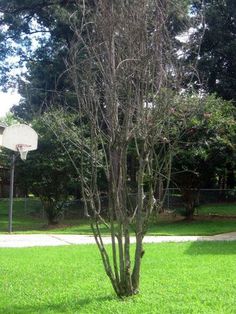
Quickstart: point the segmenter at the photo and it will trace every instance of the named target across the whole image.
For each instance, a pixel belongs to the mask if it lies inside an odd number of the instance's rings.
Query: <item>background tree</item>
[[[195,20],[196,26],[195,30],[190,39],[190,41],[195,47],[196,54],[190,54],[190,60],[193,60],[197,57],[197,86],[203,87],[207,92],[216,94],[226,100],[236,100],[236,57],[235,53],[236,45],[236,2],[233,0],[211,0],[199,1],[194,0],[192,6],[193,19]]]
[[[0,6],[1,18],[0,16],[1,34],[0,40],[1,84],[6,90],[10,86],[18,85],[19,91],[22,97],[21,105],[14,108],[15,114],[19,117],[29,121],[38,115],[44,112],[46,108],[59,103],[72,105],[70,91],[71,87],[67,78],[66,72],[65,59],[69,49],[73,34],[70,28],[69,22],[69,18],[73,11],[75,1],[32,1],[24,0],[19,2],[14,0],[10,1],[0,0]],[[23,66],[24,74],[19,72]],[[18,63],[19,69],[15,69]]]
[[[47,217],[49,224],[55,224],[61,221],[64,215],[64,213],[68,199],[74,194],[76,190],[80,189],[79,179],[67,153],[64,149],[61,143],[50,128],[43,123],[42,118],[33,121],[33,127],[39,135],[38,149],[32,153],[28,155],[27,159],[24,163],[20,160],[18,160],[16,170],[16,178],[17,184],[26,196],[30,192],[39,197],[41,201]],[[73,157],[76,163],[81,156],[76,152],[76,156],[72,146],[69,142],[67,137],[67,149]],[[74,117],[68,116],[67,115],[67,122]]]
[[[236,133],[235,122],[235,109],[232,103],[223,100],[213,95],[202,97],[201,98],[197,95],[189,96],[177,96],[180,100],[180,104],[173,113],[175,119],[179,121],[184,121],[185,123],[182,127],[182,136],[178,145],[176,153],[173,160],[173,180],[180,189],[186,206],[186,217],[192,218],[196,206],[198,201],[198,190],[201,188],[221,188],[224,181],[224,188],[230,187],[231,174],[228,170],[229,167],[235,169],[235,137]]]
[[[71,0],[67,1],[56,0],[50,1],[32,1],[24,0],[20,1],[14,0],[8,1],[4,0],[0,0],[0,12],[2,13],[0,17],[1,32],[0,43],[0,75],[2,86],[6,88],[16,84],[22,97],[20,106],[13,107],[14,114],[25,120],[29,121],[46,110],[46,108],[53,107],[57,105],[68,107],[72,107],[76,103],[72,90],[71,81],[68,75],[65,62],[73,42],[74,35],[70,24],[72,16],[75,14],[78,21],[83,21],[83,11],[75,11],[77,5],[80,1]],[[189,0],[180,1],[172,0],[173,6],[169,10],[168,25],[167,25],[169,33],[172,39],[172,49],[176,51],[180,48],[175,38],[176,33],[180,32],[183,25],[189,19],[187,14]],[[86,1],[86,10],[91,12],[96,8],[96,1]],[[20,73],[14,70],[17,64],[21,67],[23,66],[25,73]],[[81,65],[83,67],[84,51],[80,50]],[[86,30],[83,34],[83,38],[87,37]],[[172,84],[176,87],[176,81],[172,80]],[[12,64],[10,57],[14,58]]]

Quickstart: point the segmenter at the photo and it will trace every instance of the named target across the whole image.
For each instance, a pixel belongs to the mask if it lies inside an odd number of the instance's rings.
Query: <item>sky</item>
[[[18,104],[20,99],[20,95],[14,90],[15,91],[10,91],[6,93],[4,93],[0,91],[0,118],[5,116],[12,106]],[[32,53],[39,45],[39,40],[43,37],[48,38],[49,35],[46,33],[44,33],[45,29],[44,27],[41,34],[40,29],[42,29],[41,25],[37,23],[37,19],[36,18],[31,20],[31,26],[33,30],[38,30],[34,32],[33,31],[31,37],[32,45],[31,50],[32,48]],[[12,76],[16,76],[16,75],[20,76],[27,71],[27,69],[24,65],[18,66],[19,64],[20,59],[18,55],[14,55],[16,56],[10,56],[7,60],[7,61],[10,65],[14,64],[17,66],[9,72]],[[11,46],[16,49],[20,47],[14,41],[10,39],[11,45]],[[5,31],[7,32],[8,28],[6,27]],[[22,45],[20,48],[23,49]],[[27,54],[27,51],[24,52]],[[28,37],[28,35],[25,36]]]
[[[5,116],[8,111],[9,113],[10,108],[14,105],[18,104],[20,99],[20,95],[15,91],[10,91],[6,93],[2,92],[0,92],[0,117],[4,117]]]

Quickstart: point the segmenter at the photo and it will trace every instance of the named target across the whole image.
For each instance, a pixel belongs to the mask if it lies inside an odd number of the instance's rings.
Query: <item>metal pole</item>
[[[168,195],[167,193],[167,205],[169,211],[170,208],[170,204],[169,193],[170,189],[168,187],[167,191]]]
[[[27,213],[27,196],[25,193],[24,202],[24,212],[26,216]]]
[[[11,164],[10,175],[10,186],[9,203],[9,215],[8,228],[8,232],[11,233],[12,231],[12,224],[13,208],[13,204],[14,186],[14,177],[15,163],[15,159],[16,157],[14,153],[12,156]]]

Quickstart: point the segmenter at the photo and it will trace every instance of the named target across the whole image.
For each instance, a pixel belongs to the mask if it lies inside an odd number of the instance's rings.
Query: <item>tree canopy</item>
[[[193,19],[195,20],[196,26],[194,33],[190,38],[190,42],[192,42],[195,47],[195,54],[191,54],[191,60],[198,59],[196,68],[198,75],[197,84],[204,88],[207,92],[214,93],[226,100],[236,100],[236,56],[235,52],[236,48],[236,2],[233,0],[211,0],[199,1],[194,0],[192,6]]]
[[[74,9],[75,1],[0,1],[0,11],[2,14],[0,19],[1,31],[0,45],[1,51],[0,58],[1,66],[1,78],[2,86],[6,88],[14,84],[18,84],[19,91],[23,98],[21,102],[20,106],[14,108],[15,114],[19,117],[28,120],[32,119],[35,115],[43,113],[45,109],[54,104],[70,102],[70,97],[67,97],[70,89],[70,84],[67,79],[65,58],[73,36],[69,23],[69,18]],[[26,67],[26,73],[16,76],[17,71],[14,68],[17,62],[20,67]]]
[[[72,25],[75,20],[78,25],[83,22],[83,15],[86,9],[86,14],[91,14],[97,10],[99,4],[94,1],[79,2],[74,0],[64,1],[20,1],[14,0],[10,1],[0,0],[0,12],[2,12],[0,23],[2,27],[0,42],[1,47],[0,62],[2,59],[1,75],[2,85],[6,88],[10,85],[17,83],[19,91],[22,97],[20,105],[13,108],[14,113],[19,117],[29,121],[35,116],[43,113],[47,108],[59,105],[73,107],[77,105],[74,93],[72,91],[71,80],[68,76],[68,54],[75,39]],[[173,1],[169,8],[170,12],[167,23],[168,28],[173,40],[173,49],[177,50],[179,47],[175,39],[175,35],[180,32],[187,20],[188,1]],[[16,66],[16,62],[25,67],[26,73],[18,76],[18,80],[12,68]],[[80,67],[83,67],[84,50],[81,48],[81,63]],[[84,30],[83,39],[85,42],[88,35]],[[16,58],[14,64],[11,63],[12,57]],[[80,80],[79,84],[82,85],[84,82]]]

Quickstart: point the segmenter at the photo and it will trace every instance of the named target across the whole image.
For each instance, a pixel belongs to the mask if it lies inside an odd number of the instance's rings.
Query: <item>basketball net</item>
[[[24,161],[26,160],[28,152],[29,151],[28,148],[32,146],[31,145],[23,144],[19,144],[17,145],[16,146],[17,150],[20,154],[21,159]]]

